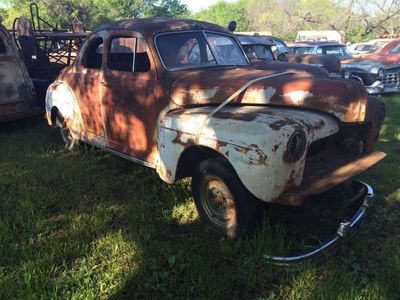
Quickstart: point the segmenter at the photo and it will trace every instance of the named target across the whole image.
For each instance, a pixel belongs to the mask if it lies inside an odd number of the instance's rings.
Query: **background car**
[[[277,60],[291,63],[308,65],[325,69],[329,73],[340,73],[340,61],[336,58],[332,56],[322,55],[293,55],[287,53],[288,49],[285,42],[276,38],[268,36],[262,36],[236,35],[249,59],[255,64],[260,65],[260,62],[255,62],[255,60],[261,60],[268,61]],[[308,69],[306,70],[310,72],[315,72],[314,70]],[[277,44],[282,45],[278,48]],[[297,68],[301,68],[298,65]]]
[[[360,56],[362,59],[367,60],[379,61],[383,64],[387,65],[395,63],[400,63],[400,39],[396,39],[389,42],[382,47],[380,48],[376,51],[372,53],[368,53]]]
[[[0,122],[13,120],[37,114],[41,111],[36,102],[36,97],[33,84],[29,76],[21,57],[13,40],[5,27],[0,24]]]
[[[343,64],[342,65],[342,77],[346,79],[352,79],[361,82],[365,87],[368,93],[372,95],[377,95],[395,93],[400,92],[400,64],[384,64],[376,60],[360,60]]]
[[[370,43],[355,43],[348,46],[347,47],[353,56],[358,56],[358,55],[370,52],[374,44],[369,42]]]
[[[352,54],[350,52],[347,48],[346,45],[334,42],[301,42],[297,43],[288,44],[292,54],[301,55],[332,55],[340,60],[352,58]]]

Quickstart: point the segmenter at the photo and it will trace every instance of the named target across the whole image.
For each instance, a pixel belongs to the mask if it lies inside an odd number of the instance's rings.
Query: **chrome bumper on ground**
[[[358,181],[353,182],[358,185],[363,191],[362,195],[359,196],[358,199],[362,198],[363,200],[362,204],[354,215],[348,220],[346,219],[340,222],[340,224],[335,234],[330,238],[319,246],[309,251],[291,256],[276,256],[266,255],[264,256],[268,263],[287,266],[287,265],[298,264],[306,262],[330,253],[337,249],[342,243],[344,241],[350,238],[355,232],[360,223],[366,216],[368,208],[372,205],[374,194],[372,187],[365,183]]]

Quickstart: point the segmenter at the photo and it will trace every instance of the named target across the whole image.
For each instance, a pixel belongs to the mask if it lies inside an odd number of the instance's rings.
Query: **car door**
[[[157,85],[156,74],[147,45],[143,37],[138,33],[127,31],[113,31],[108,39],[106,49],[106,62],[102,82],[102,104],[109,148],[122,154],[128,155],[143,162],[152,163],[156,149],[156,136],[157,116],[156,103]]]
[[[68,82],[74,92],[75,97],[79,105],[87,136],[90,141],[95,141],[100,137],[104,137],[105,133],[103,119],[103,115],[101,107],[101,87],[100,83],[103,76],[104,45],[105,39],[109,34],[105,31],[91,35],[82,48],[77,62],[74,66],[74,72],[70,73],[72,78]]]

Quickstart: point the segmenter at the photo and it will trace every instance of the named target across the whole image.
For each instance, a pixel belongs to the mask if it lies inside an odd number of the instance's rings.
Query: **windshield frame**
[[[238,67],[246,67],[251,66],[251,63],[244,51],[240,43],[236,37],[227,33],[211,30],[187,30],[183,31],[178,31],[159,33],[154,36],[153,41],[154,46],[157,52],[158,57],[162,65],[165,70],[171,72],[185,70],[197,69],[223,67],[227,68]],[[183,34],[185,33],[202,33],[206,42],[206,43],[210,50],[216,63],[215,65],[208,65],[196,66],[173,68],[171,69],[166,66],[163,60],[157,44],[157,38],[160,36],[178,34]],[[243,65],[237,65],[219,64],[213,49],[208,40],[206,33],[208,33],[226,36],[233,39],[236,44],[239,48],[247,64]]]

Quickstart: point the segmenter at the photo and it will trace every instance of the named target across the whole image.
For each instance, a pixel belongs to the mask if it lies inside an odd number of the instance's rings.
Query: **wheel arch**
[[[192,176],[196,167],[202,162],[210,158],[221,158],[225,160],[230,166],[234,171],[234,168],[229,160],[221,153],[209,147],[202,145],[194,145],[188,147],[180,154],[177,165],[176,171],[175,180],[179,180],[188,177]]]
[[[56,118],[58,114],[62,115],[68,123],[71,130],[76,138],[79,138],[84,131],[84,124],[81,113],[80,108],[73,92],[73,91],[68,84],[62,81],[57,81],[49,86],[46,96],[46,112],[47,118],[49,125],[56,125]]]

